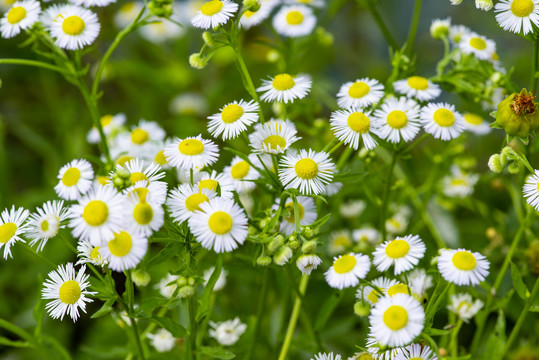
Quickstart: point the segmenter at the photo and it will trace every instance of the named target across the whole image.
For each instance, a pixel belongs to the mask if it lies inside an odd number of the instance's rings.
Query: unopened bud
[[[207,65],[207,59],[203,57],[198,53],[193,53],[189,58],[189,62],[190,66],[196,69],[202,69],[206,67]]]
[[[306,241],[302,246],[301,250],[304,254],[308,254],[313,253],[315,252],[317,248],[317,244],[316,241],[312,240],[308,241]]]
[[[182,286],[178,291],[178,297],[183,298],[188,298],[194,295],[195,291],[195,288],[192,286]]]
[[[292,249],[288,246],[283,246],[277,250],[277,252],[274,256],[274,263],[280,266],[282,266],[288,262],[293,255],[293,253]]]
[[[133,282],[136,286],[141,287],[147,286],[151,279],[151,277],[149,273],[143,270],[137,270],[133,272],[132,277]]]
[[[269,266],[272,262],[272,258],[268,256],[261,256],[257,258],[257,265],[262,266]]]
[[[488,166],[491,171],[495,173],[500,173],[503,171],[504,167],[501,162],[500,156],[499,154],[495,154],[490,157],[488,162]]]
[[[369,303],[363,301],[359,301],[354,304],[354,313],[360,317],[364,317],[368,315],[369,315],[371,307]]]
[[[205,44],[209,47],[213,48],[215,45],[214,39],[212,34],[211,33],[206,31],[207,32],[203,32],[202,37],[203,40]]]
[[[513,174],[517,174],[522,170],[522,166],[521,163],[517,161],[514,161],[510,163],[507,168],[509,173],[515,175]]]

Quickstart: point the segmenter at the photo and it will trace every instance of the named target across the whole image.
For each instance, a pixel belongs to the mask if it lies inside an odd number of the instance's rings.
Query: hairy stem
[[[140,360],[144,360],[145,358],[144,352],[142,346],[140,339],[140,332],[138,328],[138,325],[135,318],[133,314],[134,304],[134,288],[130,270],[125,271],[126,279],[126,287],[127,299],[128,303],[127,304],[128,308],[127,310],[129,318],[130,318],[131,326],[135,340],[138,356]]]
[[[406,44],[406,53],[408,56],[412,56],[416,37],[418,25],[420,19],[421,11],[422,0],[415,0],[414,10],[410,27]]]
[[[383,202],[382,200],[380,227],[382,235],[382,239],[385,240],[386,238],[386,230],[385,223],[389,197],[391,187],[391,183],[394,169],[397,161],[398,153],[399,152],[395,151],[393,153],[392,159],[387,175],[386,184],[383,195]]]
[[[367,0],[365,1],[368,10],[385,38],[391,49],[395,51],[399,49],[399,46],[381,17],[376,7],[375,3],[371,0]]]

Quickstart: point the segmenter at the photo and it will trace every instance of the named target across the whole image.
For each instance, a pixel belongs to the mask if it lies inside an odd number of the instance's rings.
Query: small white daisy
[[[10,210],[6,209],[2,212],[0,219],[0,249],[4,246],[4,260],[11,256],[11,247],[18,241],[26,242],[20,236],[28,230],[28,224],[23,224],[29,215],[29,211],[22,208],[15,209],[15,205]]]
[[[313,13],[312,9],[306,6],[300,5],[296,5],[294,6],[284,6],[277,12],[273,18],[273,26],[278,34],[286,37],[290,37],[292,38],[310,35],[316,25],[316,17]]]
[[[427,290],[433,286],[433,281],[432,276],[428,275],[425,270],[420,268],[416,268],[408,274],[408,278],[410,287],[414,296],[419,300],[425,298],[427,294]]]
[[[150,148],[149,146],[147,159],[152,162],[160,166],[163,170],[172,168],[171,167],[166,158],[164,154],[164,149],[171,144],[172,144],[173,140],[171,139],[165,139],[164,141],[154,142]]]
[[[483,36],[476,33],[473,33],[464,35],[459,43],[459,47],[463,53],[468,54],[474,55],[477,59],[484,60],[490,60],[492,56],[496,51],[496,45],[494,41],[490,40]]]
[[[66,200],[78,200],[91,189],[94,173],[94,172],[90,163],[83,159],[79,159],[72,161],[61,168],[57,177],[59,181],[55,188],[54,188],[59,197]]]
[[[199,181],[195,184],[200,190],[207,189],[214,192],[219,196],[225,198],[233,198],[234,185],[233,181],[230,177],[223,173],[218,173],[214,170],[212,170],[211,174],[206,172],[202,172]]]
[[[404,348],[400,347],[389,349],[386,345],[382,344],[375,339],[372,334],[369,334],[366,341],[366,349],[369,355],[375,360],[396,360],[397,357],[404,352]]]
[[[359,280],[365,278],[370,269],[371,263],[368,255],[350,253],[348,254],[339,256],[334,258],[333,264],[325,273],[325,278],[330,287],[336,288],[341,290],[345,288],[357,286],[359,284]]]
[[[464,198],[473,194],[474,187],[479,178],[479,174],[466,173],[461,170],[457,165],[451,165],[451,175],[443,177],[441,181],[443,192],[446,196],[456,198]]]
[[[165,131],[155,122],[151,121],[148,121],[141,119],[137,125],[132,126],[130,132],[125,132],[120,134],[117,139],[119,148],[133,156],[145,158],[149,149],[151,148],[153,142],[159,142],[163,141],[166,135]]]
[[[448,310],[458,315],[458,317],[467,323],[470,319],[474,317],[477,313],[484,305],[482,301],[478,299],[474,301],[471,295],[467,293],[458,293],[460,294],[451,295],[450,299],[450,303],[447,307]]]
[[[200,204],[201,210],[194,213],[189,220],[189,226],[197,241],[205,248],[209,250],[213,249],[217,253],[232,251],[244,242],[247,237],[247,217],[243,211],[232,199],[220,198],[214,198]]]
[[[356,298],[361,301],[361,300],[369,302],[371,304],[376,304],[380,298],[387,295],[388,289],[397,284],[397,280],[387,278],[382,276],[373,280],[371,283],[374,286],[366,285],[358,289],[356,293]]]
[[[517,33],[521,32],[525,35],[534,31],[532,24],[539,27],[539,0],[501,0],[495,4],[494,10],[496,13],[496,20],[501,27],[505,30]]]
[[[123,192],[128,199],[132,195],[136,194],[141,201],[146,201],[146,198],[151,198],[151,201],[157,204],[161,205],[165,203],[167,194],[167,190],[168,184],[162,181],[154,181],[150,183],[146,180],[140,180],[135,183],[131,186],[125,189]]]
[[[246,131],[248,126],[257,121],[259,117],[258,115],[259,105],[252,100],[248,103],[243,100],[238,101],[240,102],[235,101],[223,107],[219,113],[209,116],[208,130],[212,136],[217,137],[222,136],[223,140],[233,139],[239,136],[242,132]]]
[[[66,313],[71,317],[74,323],[79,318],[79,308],[86,314],[86,303],[94,301],[86,296],[97,294],[95,292],[91,292],[86,289],[91,285],[88,281],[89,275],[85,274],[86,266],[84,265],[76,272],[72,263],[67,263],[65,266],[59,265],[57,270],[53,270],[48,275],[48,279],[43,283],[42,295],[42,299],[53,300],[47,303],[46,308],[50,316],[55,319],[61,318],[62,321]]]
[[[248,10],[244,13],[240,19],[239,25],[246,30],[258,25],[268,18],[275,6],[280,1],[276,0],[264,0],[260,2],[260,8],[256,11]]]
[[[38,21],[41,10],[41,6],[39,2],[34,0],[25,0],[21,1],[16,1],[5,15],[0,21],[0,31],[3,38],[11,38],[19,34],[21,30],[25,30],[31,27]]]
[[[366,227],[354,230],[352,233],[353,240],[357,243],[362,243],[370,245],[374,245],[378,243],[381,239],[381,235],[379,231],[374,228],[370,227]]]
[[[176,340],[171,333],[164,329],[158,329],[155,334],[150,334],[152,333],[146,335],[151,341],[152,346],[156,349],[156,351],[161,353],[170,351],[174,348]]]
[[[254,152],[261,152],[273,154],[283,153],[295,142],[301,138],[296,136],[297,132],[296,128],[289,122],[272,119],[264,124],[256,124],[259,126],[255,126],[255,131],[249,135],[250,146],[252,147]]]
[[[397,81],[393,85],[396,92],[404,95],[410,98],[414,98],[421,102],[426,101],[433,100],[441,94],[441,90],[439,85],[433,83],[429,80],[423,77],[419,76],[411,76],[411,77]]]
[[[490,133],[491,129],[488,122],[484,120],[482,116],[472,113],[466,113],[462,116],[464,121],[463,123],[466,129],[473,133],[477,135],[485,135]]]
[[[312,82],[308,76],[302,75],[293,76],[285,72],[267,80],[263,80],[262,85],[256,90],[259,92],[264,92],[260,98],[262,101],[271,102],[275,101],[284,103],[293,102],[294,99],[303,99],[308,93],[310,91]]]
[[[131,184],[135,184],[138,182],[143,180],[148,182],[150,184],[159,180],[166,176],[165,175],[160,166],[154,163],[150,163],[147,167],[145,162],[138,158],[129,160],[126,164],[120,165],[116,165],[116,170],[127,170],[130,174],[130,180]],[[108,176],[112,178],[113,172]]]
[[[64,203],[63,201],[49,201],[43,204],[42,208],[37,208],[35,213],[30,215],[28,223],[28,229],[26,230],[26,234],[31,241],[30,245],[38,244],[36,251],[41,252],[49,239],[55,237],[60,229],[66,226],[62,224],[67,218],[67,209],[63,207]]]
[[[436,138],[446,141],[450,140],[459,136],[464,129],[464,121],[461,114],[455,111],[455,106],[445,103],[430,103],[421,109],[421,122],[426,132],[432,135]]]
[[[467,35],[467,34],[471,33],[471,30],[467,27],[463,25],[454,25],[450,27],[449,34],[449,38],[453,44],[457,45],[458,44],[459,44],[463,36]]]
[[[351,199],[347,201],[340,204],[339,212],[344,218],[351,219],[358,217],[362,214],[366,207],[365,201],[357,199]]]
[[[94,246],[88,241],[79,241],[77,247],[77,256],[79,259],[75,265],[82,265],[88,263],[98,266],[102,267],[107,264],[107,260],[101,256],[100,251],[99,253],[100,246]]]
[[[189,219],[197,210],[201,210],[200,204],[208,201],[212,198],[216,196],[215,192],[209,189],[200,189],[196,186],[193,186],[189,184],[182,184],[176,189],[172,190],[167,200],[167,204],[172,216],[176,222],[181,223]]]
[[[120,272],[136,267],[140,262],[147,252],[148,244],[147,238],[135,232],[123,230],[113,234],[111,238],[107,240],[105,244],[98,249],[99,253],[102,258],[106,260],[110,269]]]
[[[451,21],[450,17],[445,19],[434,19],[431,24],[430,28],[430,32],[431,36],[435,39],[440,39],[444,38],[449,34],[449,30],[451,25]]]
[[[229,0],[211,0],[206,2],[205,2],[197,13],[191,20],[192,25],[195,27],[204,29],[215,28],[223,24],[227,23],[230,18],[237,12],[238,8],[237,4]]]
[[[177,39],[185,33],[185,29],[177,24],[181,22],[180,17],[176,10],[174,10],[177,6],[174,2],[172,6],[173,7],[173,13],[170,18],[153,18],[151,22],[139,28],[140,35],[148,41],[156,44],[160,44]]]
[[[179,277],[178,275],[173,275],[169,273],[163,278],[162,278],[158,284],[156,284],[156,288],[159,289],[159,293],[164,297],[169,299],[173,296],[176,291],[178,286],[177,281]]]
[[[164,155],[171,166],[188,170],[195,168],[202,168],[211,165],[217,161],[219,154],[219,150],[216,144],[210,140],[203,139],[200,134],[196,137],[190,137],[183,139],[178,139],[164,150]]]
[[[341,254],[345,252],[351,248],[353,244],[353,240],[351,235],[348,230],[338,230],[330,233],[328,246],[328,250],[331,255]]]
[[[395,360],[438,360],[437,356],[428,345],[422,344],[411,344],[405,347],[404,351],[398,355]]]
[[[246,161],[241,158],[237,156],[232,160],[232,163],[223,170],[224,173],[232,178],[236,192],[241,193],[247,192],[253,190],[256,185],[252,180],[259,179],[260,175],[256,169]],[[258,159],[253,153],[248,156],[250,162],[259,168],[262,167]]]
[[[60,13],[52,21],[49,28],[52,37],[56,39],[55,44],[61,48],[71,50],[82,49],[84,46],[92,44],[99,34],[100,30],[100,25],[96,14],[85,8],[73,5],[65,5],[60,9]]]
[[[420,106],[413,100],[402,97],[398,99],[392,97],[382,104],[380,109],[376,110],[374,114],[376,121],[377,132],[380,137],[394,143],[398,143],[402,140],[409,142],[416,136],[420,129],[419,119],[420,113]]]
[[[371,334],[380,344],[392,347],[396,347],[405,345],[411,342],[420,334],[424,327],[425,315],[424,309],[416,299],[409,295],[399,293],[391,297],[384,297],[379,299],[372,309],[369,318]]]
[[[304,226],[310,225],[317,220],[316,204],[312,198],[305,196],[297,196],[296,199],[298,203],[299,221],[299,225]],[[292,199],[287,199],[284,206],[284,210],[287,214],[287,216],[283,216],[280,226],[280,232],[287,236],[291,235],[295,230],[295,223],[294,204]],[[275,204],[272,209],[275,210],[279,207],[278,204]]]
[[[240,336],[246,331],[247,325],[241,323],[240,319],[236,317],[235,319],[219,323],[209,322],[211,328],[209,331],[209,335],[217,340],[218,343],[225,346],[229,346],[233,345],[238,341]]]
[[[470,251],[465,249],[450,250],[442,250],[440,255],[438,258],[438,268],[444,279],[457,285],[463,286],[466,285],[477,285],[485,279],[489,272],[488,270],[490,265],[489,261],[484,256],[479,253]]]
[[[419,263],[419,261],[424,255],[426,248],[423,242],[418,235],[408,235],[404,237],[398,237],[393,240],[389,240],[378,246],[373,254],[374,258],[373,263],[379,271],[383,272],[390,268],[394,264],[394,274],[397,275],[405,271],[410,270]]]
[[[213,287],[212,291],[215,292],[222,290],[225,286],[228,273],[225,269],[221,269],[220,275],[219,276]],[[215,269],[215,267],[211,267],[206,270],[205,270],[203,274],[204,284],[206,285],[208,282]]]
[[[389,234],[400,235],[398,234],[403,234],[407,228],[409,223],[409,217],[403,214],[399,213],[397,213],[391,217],[387,219],[386,218],[385,225],[386,230]]]
[[[321,352],[313,356],[315,357],[310,359],[313,360],[342,360],[342,358],[340,354],[334,354],[333,352],[329,353],[321,353]],[[302,0],[297,0],[300,1]]]
[[[147,195],[144,200],[140,199],[137,194],[133,194],[127,198],[126,204],[124,209],[126,225],[136,233],[146,237],[150,236],[161,228],[164,222],[164,209],[160,204],[153,202],[151,197]]]
[[[375,123],[371,117],[370,111],[363,111],[355,108],[351,108],[346,110],[338,110],[332,113],[330,119],[331,128],[338,139],[351,146],[354,150],[358,150],[360,137],[362,139],[365,147],[369,150],[374,149],[378,144],[371,134],[378,135],[378,130]]]
[[[330,159],[328,154],[324,152],[316,152],[311,149],[308,151],[301,149],[299,154],[292,154],[284,156],[280,163],[279,174],[280,181],[286,189],[297,189],[300,193],[308,195],[311,194],[320,194],[324,189],[326,185],[332,181],[335,170],[335,166]]]
[[[523,187],[523,195],[526,199],[526,201],[529,205],[533,207],[539,212],[539,170],[535,170],[534,174],[528,176],[525,183]]]
[[[116,2],[116,0],[68,0],[71,2],[75,4],[76,5],[83,6],[88,8],[93,7],[103,7]]]
[[[208,102],[205,96],[199,93],[191,92],[185,92],[180,94],[173,98],[169,106],[170,112],[177,115],[184,115],[206,117],[208,113]]]
[[[376,103],[381,100],[384,95],[384,86],[374,79],[366,78],[356,79],[356,82],[348,82],[342,85],[337,95],[337,100],[339,107],[347,109],[352,107],[357,108],[364,108]]]
[[[319,256],[318,256],[314,254],[301,254],[303,255],[299,256],[296,262],[296,265],[303,274],[310,275],[313,269],[314,271],[322,262],[322,261]]]
[[[105,136],[113,136],[121,130],[126,120],[126,114],[120,113],[116,115],[106,115],[101,117],[100,122]],[[100,141],[100,137],[98,129],[94,126],[90,130],[87,135],[87,140],[89,143],[96,144]]]

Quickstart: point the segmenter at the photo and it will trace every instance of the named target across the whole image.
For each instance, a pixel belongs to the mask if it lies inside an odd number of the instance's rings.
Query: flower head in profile
[[[39,2],[34,0],[15,1],[11,8],[6,12],[4,16],[0,21],[0,31],[3,38],[11,38],[19,34],[21,30],[25,30],[31,27],[38,21],[41,10],[41,6]]]
[[[316,18],[311,8],[303,5],[293,5],[291,6],[283,6],[276,14],[273,18],[273,26],[276,32],[283,36],[292,38],[310,35],[316,25]]]
[[[4,252],[3,257],[6,259],[11,256],[11,247],[18,241],[26,242],[20,236],[28,230],[28,226],[25,222],[29,215],[29,211],[22,208],[16,209],[14,205],[10,210],[6,209],[1,213],[0,220],[0,249],[4,246]]]
[[[192,25],[195,27],[204,29],[215,28],[228,22],[228,20],[238,11],[238,5],[232,1],[228,0],[209,0],[204,3],[197,12],[195,16],[191,20]]]
[[[521,32],[525,35],[533,31],[533,25],[539,26],[539,0],[500,0],[495,5],[494,10],[496,13],[496,20],[501,27],[505,30],[517,33]]]
[[[303,99],[310,91],[312,82],[308,76],[302,75],[293,76],[287,73],[281,73],[267,80],[263,80],[262,86],[256,89],[259,92],[264,92],[260,98],[262,101],[271,102],[275,101],[287,103],[292,102],[296,99]]]
[[[225,346],[229,346],[233,345],[238,341],[240,337],[247,329],[247,325],[243,324],[237,317],[232,320],[228,320],[223,322],[216,323],[210,322],[211,329],[209,331],[210,336],[216,339],[218,343]]]

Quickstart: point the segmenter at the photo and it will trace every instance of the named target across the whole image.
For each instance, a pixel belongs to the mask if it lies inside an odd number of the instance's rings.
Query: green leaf
[[[168,243],[160,252],[149,260],[146,264],[147,268],[148,267],[154,264],[158,264],[180,253],[180,250],[185,246],[181,243],[176,241],[171,241],[173,242]]]
[[[424,331],[424,333],[430,336],[444,336],[450,334],[450,331],[441,329],[429,328]]]
[[[0,345],[2,345],[12,347],[29,347],[31,346],[28,342],[18,341],[11,340],[5,337],[0,336]]]
[[[34,329],[34,336],[39,344],[40,341],[41,343],[43,322],[45,313],[45,303],[41,297],[39,296],[36,304],[33,310],[33,317],[36,323],[36,325]],[[40,282],[42,282],[42,279],[40,279]]]
[[[113,310],[113,306],[116,300],[116,297],[112,297],[107,300],[106,301],[99,310],[98,310],[90,317],[93,318],[98,318],[103,316],[109,313]]]
[[[486,351],[483,359],[494,360],[501,360],[501,355],[506,342],[505,329],[505,318],[503,310],[498,310],[498,317],[495,326],[486,343]]]
[[[512,261],[511,264],[511,274],[513,285],[518,294],[522,299],[526,301],[529,298],[530,294],[527,288],[522,279],[522,277],[518,268]]]
[[[223,359],[227,360],[228,359],[232,359],[236,357],[237,356],[233,353],[225,349],[216,347],[199,347],[198,350],[199,353],[205,355],[212,357],[212,358]]]
[[[532,305],[529,309],[529,311],[535,312],[539,313],[539,305]]]
[[[332,213],[328,214],[323,217],[310,225],[308,225],[312,228],[316,228],[320,227],[324,224],[331,218],[332,214],[330,214]]]
[[[316,321],[314,327],[314,331],[320,331],[323,329],[342,298],[344,293],[342,290],[338,292],[334,292],[325,302],[322,306],[316,318]]]
[[[209,306],[210,301],[210,297],[213,291],[214,286],[218,279],[221,273],[223,258],[222,256],[218,256],[217,262],[215,268],[210,277],[203,291],[199,301],[199,305],[196,316],[196,321],[199,322],[207,316],[209,312],[210,304]]]
[[[299,214],[300,214],[299,208],[299,204],[295,195],[293,194],[291,194],[292,200],[293,200],[294,212],[295,232],[299,234],[300,232],[300,218]]]
[[[425,328],[432,326],[434,315],[438,309],[441,305],[441,303],[445,297],[443,296],[449,288],[450,284],[438,277],[438,280],[434,280],[437,284],[433,293],[428,303],[425,313],[425,317],[426,321],[425,324]]]
[[[154,322],[171,333],[175,338],[182,338],[186,336],[187,334],[187,330],[182,326],[181,325],[170,318],[164,317],[153,316],[152,319]]]

